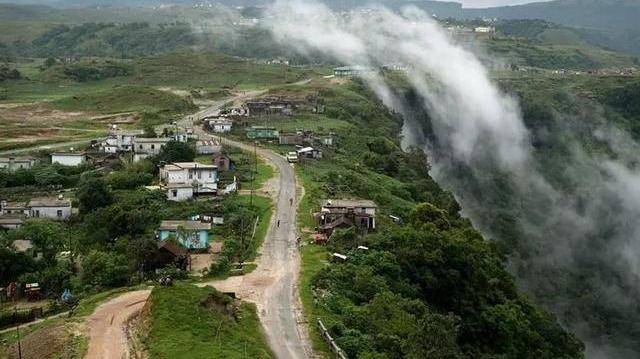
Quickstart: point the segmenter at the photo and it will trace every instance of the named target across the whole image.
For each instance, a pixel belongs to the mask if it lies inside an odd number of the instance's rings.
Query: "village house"
[[[49,197],[32,199],[28,204],[29,212],[29,217],[38,218],[44,218],[58,220],[64,220],[70,217],[72,213],[72,205],[70,200],[61,196],[57,197]]]
[[[178,163],[172,163],[164,165],[160,168],[160,176],[161,188],[165,189],[169,200],[176,201],[181,201],[192,198],[196,195],[213,195],[217,193],[218,175],[218,168],[213,165],[207,165],[194,162],[180,162]]]
[[[0,157],[0,170],[6,170],[12,172],[19,169],[30,169],[36,164],[36,159],[32,157]]]
[[[217,133],[226,133],[232,131],[233,121],[226,118],[205,118],[205,122],[210,130],[211,131]]]
[[[166,241],[169,237],[173,237],[183,245],[186,249],[206,249],[209,245],[209,232],[211,229],[211,224],[197,221],[183,220],[165,220],[161,222],[158,232],[158,239],[162,242]]]
[[[10,229],[9,230],[18,228],[23,224],[26,217],[25,215],[15,214],[9,215],[0,215],[0,228],[6,229]]]
[[[289,116],[293,114],[294,104],[290,101],[277,98],[272,98],[274,99],[269,99],[252,101],[246,102],[245,105],[250,116],[272,115],[276,115],[280,114]]]
[[[87,155],[83,152],[57,152],[51,154],[51,163],[53,164],[55,163],[66,166],[79,166],[87,161]]]
[[[337,228],[348,228],[354,226],[363,231],[375,230],[376,226],[375,218],[377,206],[373,201],[367,200],[328,199],[321,202],[321,211],[316,216],[320,232],[330,236],[333,231]]]
[[[299,149],[296,151],[299,159],[321,159],[322,157],[322,151],[318,149],[316,149],[312,147],[306,147]]]
[[[475,33],[485,33],[483,34],[494,33],[495,31],[495,27],[485,26],[478,26],[480,27],[475,27],[474,30]]]
[[[134,140],[134,162],[159,154],[161,150],[166,144],[173,139],[167,137],[157,138],[149,138],[135,137]]]
[[[14,202],[0,201],[0,215],[4,216],[5,215],[17,215],[15,214],[27,215],[29,214],[29,210],[27,202]]]
[[[211,139],[213,140],[202,140],[196,141],[196,153],[199,154],[212,154],[219,153],[222,151],[222,147],[219,141],[215,140]]]
[[[113,129],[110,133],[108,137],[102,143],[100,147],[102,152],[109,153],[128,152],[132,152],[134,149],[134,144],[136,137],[143,133],[140,131],[127,131],[123,130]]]
[[[175,265],[177,269],[187,270],[190,263],[190,259],[189,252],[183,247],[166,240],[158,243],[158,251],[154,263],[154,268],[164,268],[168,265]]]
[[[279,139],[279,131],[272,127],[252,126],[246,130],[247,138],[252,139]]]

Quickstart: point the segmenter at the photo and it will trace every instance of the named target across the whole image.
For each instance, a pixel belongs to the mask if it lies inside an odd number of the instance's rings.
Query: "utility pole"
[[[250,202],[250,206],[253,207],[254,186],[254,180],[255,176],[257,173],[257,150],[256,145],[257,147],[257,141],[254,141],[254,166],[251,177],[251,183]]]
[[[19,359],[22,359],[21,346],[20,332],[19,330],[20,326],[20,322],[18,317],[17,314],[17,305],[16,296],[14,293],[14,317],[16,318],[17,322],[16,330],[17,338],[18,349]]]

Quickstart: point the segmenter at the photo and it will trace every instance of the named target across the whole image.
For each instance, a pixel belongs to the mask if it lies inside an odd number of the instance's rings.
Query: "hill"
[[[505,19],[542,19],[556,23],[571,26],[577,28],[581,35],[593,43],[604,47],[636,54],[640,54],[640,28],[637,23],[640,18],[640,2],[632,0],[556,0],[549,2],[544,2],[515,6],[510,6],[482,9],[464,9],[463,14],[464,18],[477,18],[481,17]]]

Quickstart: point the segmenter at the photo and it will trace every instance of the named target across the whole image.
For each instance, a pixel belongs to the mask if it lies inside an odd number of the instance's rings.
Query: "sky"
[[[470,8],[491,7],[495,6],[516,5],[534,2],[551,1],[549,0],[437,0],[440,1],[451,1],[458,2],[462,3],[464,7]]]

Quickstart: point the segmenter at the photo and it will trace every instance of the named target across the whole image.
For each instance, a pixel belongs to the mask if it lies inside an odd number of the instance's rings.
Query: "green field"
[[[148,337],[144,341],[151,359],[160,358],[183,358],[187,359],[208,358],[274,358],[264,338],[254,304],[241,303],[236,317],[222,312],[217,308],[208,308],[203,305],[203,301],[210,295],[217,293],[212,287],[199,288],[189,284],[176,284],[171,287],[158,287],[153,290],[151,296],[151,309],[148,332]]]

